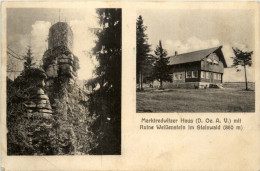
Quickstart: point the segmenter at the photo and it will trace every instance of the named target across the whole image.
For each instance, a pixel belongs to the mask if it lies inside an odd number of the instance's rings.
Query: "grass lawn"
[[[137,92],[137,112],[255,112],[255,96],[254,83],[249,83],[249,87],[252,91],[244,91],[245,87],[244,83],[225,83],[223,85],[224,89],[173,89],[166,90],[146,89],[142,92]]]

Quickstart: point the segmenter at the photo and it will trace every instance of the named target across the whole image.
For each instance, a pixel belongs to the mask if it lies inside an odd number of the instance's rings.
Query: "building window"
[[[180,73],[179,76],[179,80],[182,80],[182,73]]]
[[[213,73],[214,75],[214,79],[217,80],[218,78],[218,74],[217,73]]]
[[[176,72],[174,75],[174,80],[178,80],[178,74]]]
[[[186,78],[192,78],[192,71],[186,71]]]
[[[207,57],[207,62],[211,64],[213,63],[212,59],[208,58]]]
[[[183,74],[180,72],[175,72],[177,73],[173,73],[173,80],[182,80],[183,78]]]
[[[198,76],[198,71],[192,71],[192,78],[197,78]]]
[[[201,71],[201,78],[205,78],[205,71]]]
[[[170,75],[172,79],[174,79],[173,76],[173,74],[168,74]]]
[[[221,80],[221,74],[218,74],[218,80]]]
[[[210,72],[206,72],[206,79],[210,79]]]
[[[216,60],[213,60],[213,64],[218,65],[220,63]]]

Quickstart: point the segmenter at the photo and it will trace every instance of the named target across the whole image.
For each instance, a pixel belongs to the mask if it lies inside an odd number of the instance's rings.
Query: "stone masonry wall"
[[[59,22],[55,24],[49,29],[49,30],[48,49],[52,49],[59,46],[65,46],[71,51],[73,51],[73,33],[69,25],[65,22]]]

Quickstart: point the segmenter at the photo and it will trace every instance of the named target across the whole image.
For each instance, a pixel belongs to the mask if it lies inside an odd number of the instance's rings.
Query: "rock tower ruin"
[[[83,104],[82,97],[84,93],[76,84],[77,75],[77,71],[79,68],[79,62],[77,57],[73,53],[73,34],[72,30],[68,24],[64,22],[58,22],[50,27],[49,31],[48,48],[45,52],[42,59],[43,61],[43,70],[42,74],[45,75],[41,79],[32,99],[27,104],[28,111],[35,112],[31,109],[35,109],[43,116],[44,124],[49,123],[49,127],[51,130],[55,126],[55,133],[58,138],[57,144],[58,148],[58,154],[69,154],[74,153],[81,150],[78,149],[87,147],[79,145],[85,141],[79,142],[77,137],[82,136],[74,129],[86,131],[86,122],[88,111]],[[54,122],[50,122],[51,118]]]
[[[77,76],[78,62],[78,58],[72,53],[73,49],[73,33],[70,27],[67,23],[63,22],[59,22],[55,24],[49,29],[48,48],[44,54],[43,59],[43,67],[46,72],[48,78],[46,83],[48,87],[49,87],[53,86],[54,80],[54,78],[61,77],[63,78],[64,84],[67,83],[72,84],[74,83]]]

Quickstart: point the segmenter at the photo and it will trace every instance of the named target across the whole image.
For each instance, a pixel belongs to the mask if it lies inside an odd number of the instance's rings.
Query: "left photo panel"
[[[6,52],[2,52],[6,58],[6,103],[7,155],[11,156],[16,155],[121,155],[121,84],[122,62],[122,10],[118,8],[37,8],[6,8]]]

